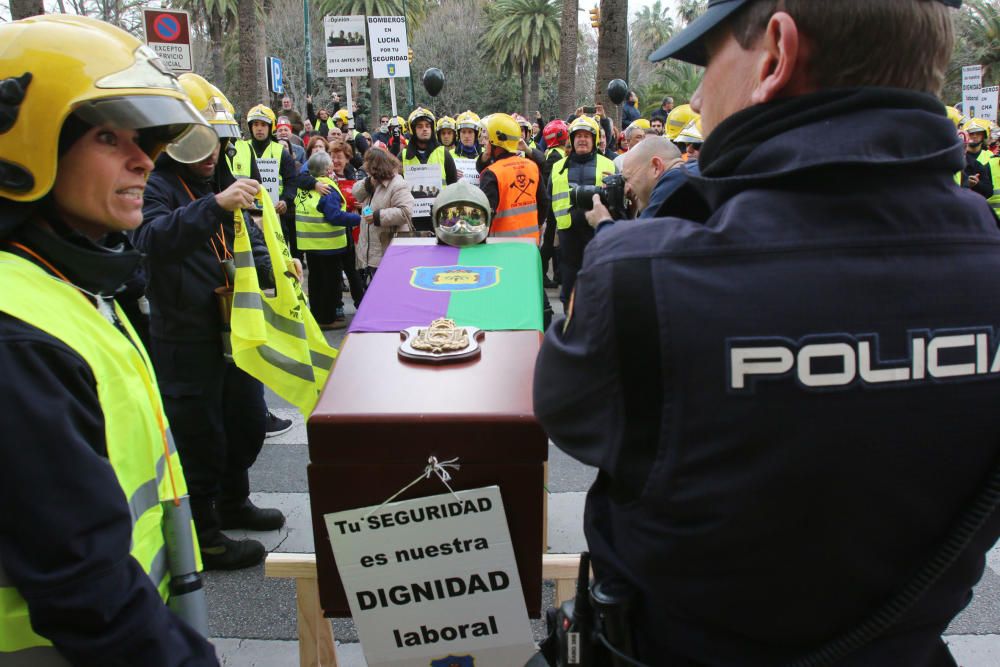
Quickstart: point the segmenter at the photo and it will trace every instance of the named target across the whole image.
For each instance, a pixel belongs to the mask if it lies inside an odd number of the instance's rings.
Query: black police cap
[[[710,0],[705,12],[679,33],[649,56],[650,61],[655,62],[669,58],[673,58],[696,65],[705,66],[707,62],[707,54],[705,50],[704,39],[710,31],[732,14],[752,0]],[[961,6],[962,0],[936,0],[955,9]],[[837,0],[826,0],[833,2]]]

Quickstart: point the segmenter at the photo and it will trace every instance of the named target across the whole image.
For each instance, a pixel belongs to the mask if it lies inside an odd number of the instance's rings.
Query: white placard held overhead
[[[364,14],[354,16],[324,16],[325,46],[327,77],[359,77],[368,75],[365,21]]]
[[[373,76],[377,79],[382,78],[398,78],[410,76],[405,16],[369,16],[367,20]]]
[[[339,572],[369,667],[399,667],[460,664],[481,667],[508,667],[525,664],[534,652],[533,640],[499,487],[495,486],[387,504],[379,508],[364,508],[324,515]]]
[[[461,180],[474,186],[479,188],[480,175],[476,169],[476,160],[468,158],[453,158],[454,162],[458,171],[462,172]]]
[[[964,115],[970,118],[979,112],[977,107],[974,113],[971,108],[978,105],[980,89],[982,85],[982,65],[970,65],[962,67],[962,102],[963,106],[962,111]]]
[[[425,165],[405,165],[403,177],[410,186],[414,201],[412,216],[416,218],[430,216],[434,199],[439,193],[442,187],[442,167],[438,164],[427,164]]]
[[[273,204],[277,203],[279,195],[279,179],[280,159],[258,158],[256,160],[261,179],[261,184],[269,194]]]
[[[1000,97],[1000,86],[982,87],[979,97],[978,117],[994,122],[998,122],[998,97]]]

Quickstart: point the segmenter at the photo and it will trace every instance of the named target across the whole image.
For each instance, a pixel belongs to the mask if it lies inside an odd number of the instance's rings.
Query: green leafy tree
[[[522,96],[521,113],[527,116],[539,108],[539,94],[542,69],[549,64],[558,62],[559,53],[561,0],[499,0],[486,8],[488,29],[480,41],[484,53],[495,65],[502,76],[516,75],[520,77]]]
[[[648,84],[656,65],[648,61],[648,56],[668,40],[674,32],[674,22],[669,13],[669,7],[664,7],[659,0],[650,5],[643,6],[633,19],[630,28],[631,53],[630,58],[630,82],[634,88]]]
[[[680,0],[677,10],[677,15],[680,21],[681,27],[685,27],[705,12],[707,5],[707,0]]]

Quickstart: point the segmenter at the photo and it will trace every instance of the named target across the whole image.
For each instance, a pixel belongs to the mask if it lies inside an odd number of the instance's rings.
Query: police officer
[[[133,234],[133,242],[146,256],[148,278],[147,294],[151,305],[151,355],[159,376],[166,409],[190,481],[192,510],[206,569],[237,569],[257,565],[266,554],[259,540],[233,540],[220,531],[224,528],[275,530],[285,523],[280,510],[256,508],[249,500],[248,470],[262,448],[267,413],[261,383],[225,359],[227,337],[216,292],[233,286],[237,259],[234,255],[234,213],[253,207],[260,184],[250,179],[236,179],[221,156],[239,130],[235,119],[217,111],[226,107],[225,97],[201,78],[186,74],[184,84],[198,108],[217,112],[209,117],[218,136],[213,152],[204,160],[186,165],[166,155],[160,157],[145,189],[142,224]],[[269,256],[257,226],[249,223],[259,281],[264,285],[273,284]],[[259,135],[263,123],[254,122]]]
[[[164,147],[179,159],[196,160],[212,150],[216,140],[167,68],[135,38],[112,25],[83,17],[50,15],[0,25],[0,117],[5,118],[0,139],[0,420],[0,499],[0,665],[218,665],[212,645],[166,607],[186,597],[181,589],[201,584],[194,566],[194,546],[186,518],[185,480],[164,416],[155,376],[141,342],[112,297],[142,259],[122,235],[140,224],[143,191],[156,154]],[[187,560],[190,573],[181,580],[178,566]]]
[[[451,154],[438,143],[434,135],[435,116],[430,110],[418,106],[409,116],[408,123],[412,136],[403,153],[403,177],[408,178],[407,172],[416,166],[430,164],[439,166],[441,175],[440,188],[458,181],[457,171]],[[434,229],[429,215],[412,218],[412,223],[417,231],[429,232]],[[411,187],[420,188],[418,184],[411,182]],[[418,194],[420,189],[414,189],[416,198]]]
[[[653,54],[707,66],[692,105],[702,118],[701,176],[691,176],[660,213],[673,217],[617,223],[591,242],[566,319],[549,328],[536,366],[535,412],[554,443],[574,457],[600,469],[587,500],[585,530],[596,577],[632,600],[627,624],[634,632],[634,657],[647,664],[768,665],[772,664],[954,666],[941,634],[968,601],[1000,532],[1000,514],[977,509],[978,533],[958,518],[996,477],[1000,442],[998,333],[1000,317],[1000,231],[986,201],[952,182],[964,159],[938,94],[952,53],[951,0],[843,0],[829,4],[805,0],[711,0],[705,14]],[[942,542],[955,562],[938,557]],[[918,580],[914,574],[926,562],[934,563]],[[824,151],[815,151],[816,136],[825,137]],[[899,604],[904,587],[912,607]]]
[[[561,289],[560,298],[566,308],[575,280],[582,263],[585,247],[593,237],[594,231],[587,222],[582,210],[571,206],[570,191],[577,185],[602,185],[603,177],[616,173],[613,162],[597,152],[600,127],[597,121],[587,115],[580,115],[570,124],[568,131],[572,152],[552,166],[551,177],[551,202],[553,215],[557,224],[559,240]]]

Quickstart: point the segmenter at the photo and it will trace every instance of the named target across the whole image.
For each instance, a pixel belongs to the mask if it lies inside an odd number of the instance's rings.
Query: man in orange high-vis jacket
[[[508,114],[493,114],[487,122],[488,146],[490,163],[480,174],[480,186],[490,203],[493,213],[493,219],[490,236],[501,238],[532,238],[537,245],[540,241],[540,233],[549,203],[548,188],[543,186],[539,167],[535,162],[518,154],[519,144],[521,140],[520,125]]]

